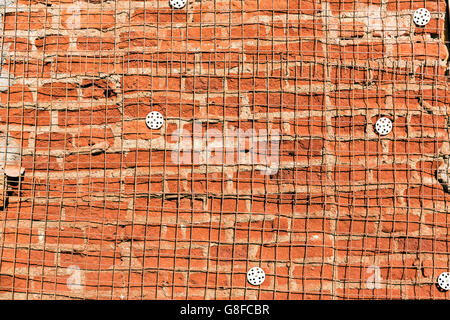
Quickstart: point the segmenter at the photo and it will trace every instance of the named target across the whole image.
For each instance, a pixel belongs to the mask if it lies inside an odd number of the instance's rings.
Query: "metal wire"
[[[448,45],[445,2],[405,0],[359,1],[193,1],[179,11],[160,1],[89,1],[19,0],[2,8],[2,70],[10,79],[10,88],[0,93],[0,129],[21,143],[21,166],[27,170],[21,179],[8,178],[7,204],[0,213],[0,299],[254,299],[353,299],[444,298],[435,283],[440,273],[449,270],[448,230],[449,195],[438,173],[449,155],[448,104]],[[425,28],[416,27],[411,19],[415,8],[429,7],[433,17]],[[264,269],[267,280],[257,288],[246,281],[246,272],[256,265]],[[394,129],[386,136],[378,136],[372,126],[381,115],[393,119]],[[149,130],[144,117],[153,110],[163,113],[165,123],[161,130]],[[176,152],[185,143],[194,149],[192,153]],[[276,171],[263,171],[275,164]],[[236,132],[247,134],[241,141]]]

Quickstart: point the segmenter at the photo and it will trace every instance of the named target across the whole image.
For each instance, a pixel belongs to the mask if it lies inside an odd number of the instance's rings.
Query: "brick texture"
[[[448,297],[435,286],[439,274],[450,269],[448,222],[450,196],[435,176],[444,156],[450,155],[448,122],[450,89],[447,78],[446,1],[388,0],[189,1],[184,9],[172,10],[168,1],[63,1],[19,0],[3,14],[3,73],[10,75],[10,87],[0,94],[0,127],[22,144],[22,166],[26,171],[21,179],[9,179],[8,203],[0,212],[0,298],[35,299],[439,299]],[[205,156],[203,145],[180,164],[175,161],[180,140],[193,141],[197,131],[207,138],[205,144],[212,145],[235,129],[280,133],[276,156],[277,171],[261,174],[265,166],[246,159],[252,145],[236,150],[226,162],[225,147]],[[266,271],[266,281],[258,288],[246,282],[246,271],[256,265]],[[418,27],[411,21],[415,8],[427,7],[433,16],[427,27]],[[149,130],[144,121],[149,111],[160,111],[166,120],[161,130]],[[386,136],[378,136],[373,127],[380,115],[392,119],[395,128]],[[172,135],[179,129],[185,136]]]

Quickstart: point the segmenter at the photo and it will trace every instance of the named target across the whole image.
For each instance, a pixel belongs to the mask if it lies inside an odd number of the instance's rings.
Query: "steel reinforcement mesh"
[[[169,1],[37,0],[2,0],[1,4],[0,157],[6,181],[1,187],[3,207],[0,213],[0,299],[442,299],[449,296],[436,285],[439,274],[449,271],[449,99],[446,2],[405,0],[194,0],[189,0],[183,9],[171,9]],[[24,175],[8,174],[6,161],[15,143]],[[265,270],[266,280],[258,287],[247,282],[247,270],[257,266]],[[150,111],[159,111],[165,119],[161,129],[149,129],[145,118]],[[423,7],[431,12],[431,21],[421,28],[412,21],[415,10]],[[393,121],[393,130],[386,135],[378,135],[373,125],[382,116]]]

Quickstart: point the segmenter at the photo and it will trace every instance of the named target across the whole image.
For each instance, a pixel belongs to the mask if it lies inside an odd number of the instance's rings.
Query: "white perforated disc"
[[[247,274],[247,279],[249,283],[256,286],[260,285],[264,282],[265,278],[265,273],[263,269],[259,267],[254,267],[250,269]]]
[[[446,272],[442,272],[438,278],[438,285],[444,290],[450,290],[450,273]]]
[[[421,26],[425,26],[430,21],[431,15],[429,11],[425,8],[419,8],[421,9],[417,9],[414,13],[413,20],[416,25]]]
[[[378,119],[375,125],[375,128],[378,134],[381,135],[386,135],[390,133],[393,127],[392,121],[388,118],[384,117],[382,117]]]
[[[151,129],[159,129],[162,127],[164,120],[163,116],[159,112],[155,111],[151,111],[146,117],[146,122],[147,126]]]
[[[185,7],[185,6],[187,2],[187,0],[169,0],[170,5],[171,7],[176,9],[180,9],[184,7]]]

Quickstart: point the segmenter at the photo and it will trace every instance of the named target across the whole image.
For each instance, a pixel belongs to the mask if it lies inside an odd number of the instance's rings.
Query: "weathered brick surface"
[[[9,89],[0,93],[0,126],[23,144],[22,166],[27,169],[22,180],[12,182],[8,205],[0,211],[0,298],[33,299],[72,298],[116,299],[229,298],[263,299],[446,298],[435,286],[437,275],[449,269],[448,238],[450,196],[435,177],[442,156],[450,154],[448,123],[450,89],[446,74],[448,50],[444,40],[446,1],[378,0],[189,1],[186,9],[171,10],[167,1],[18,1],[15,9],[7,9],[2,21],[3,69],[12,78]],[[214,132],[221,138],[233,129],[279,131],[278,171],[262,176],[260,166],[241,162],[250,150],[237,150],[226,164],[224,149],[205,157],[202,146],[183,163],[175,163],[177,142],[184,137],[171,136],[174,131],[182,128],[190,140],[197,125],[203,135]],[[247,284],[245,274],[251,266],[262,266],[268,278],[260,288]],[[423,29],[412,23],[413,10],[423,7],[430,9],[433,20]],[[162,113],[166,122],[160,130],[148,130],[144,118],[152,109]],[[393,120],[394,130],[382,138],[374,132],[374,124],[381,115]],[[375,275],[380,281],[373,288]]]

